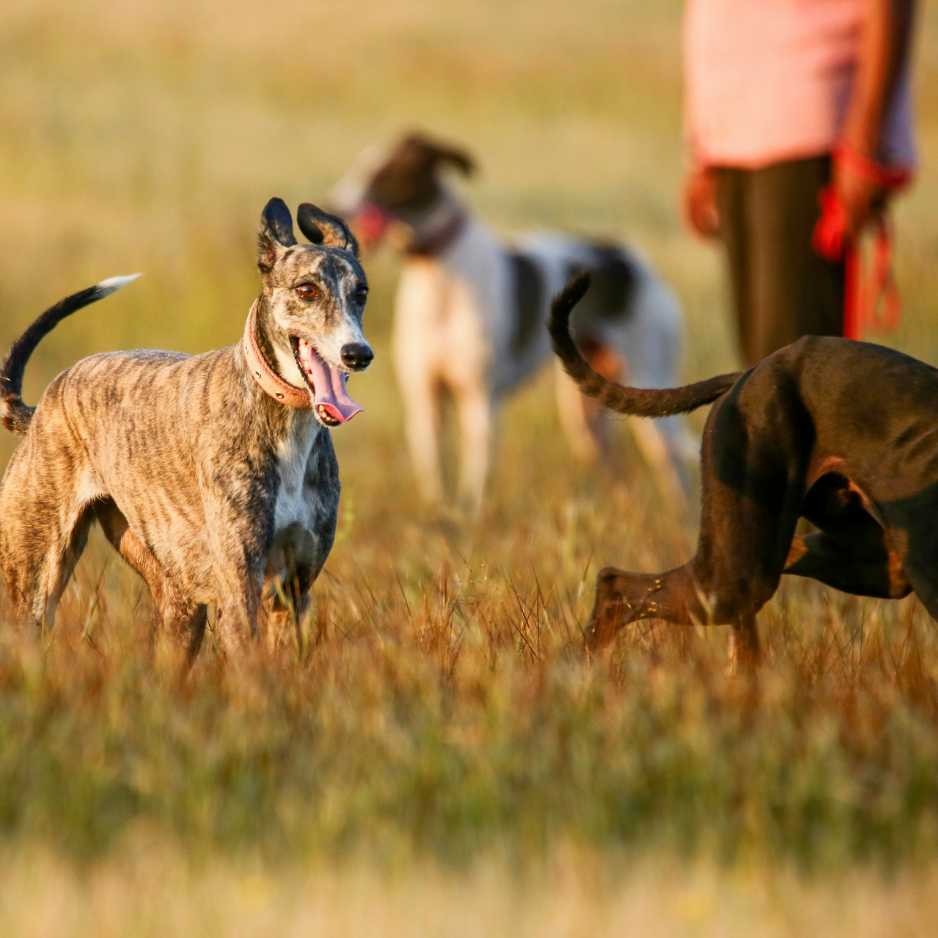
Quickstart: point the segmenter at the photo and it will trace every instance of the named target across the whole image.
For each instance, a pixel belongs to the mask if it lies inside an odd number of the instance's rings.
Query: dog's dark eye
[[[367,287],[358,287],[354,293],[354,298],[359,305],[364,305],[367,300],[369,291]]]
[[[304,301],[312,301],[318,299],[321,295],[319,290],[315,285],[307,283],[298,285],[294,288],[297,295]]]

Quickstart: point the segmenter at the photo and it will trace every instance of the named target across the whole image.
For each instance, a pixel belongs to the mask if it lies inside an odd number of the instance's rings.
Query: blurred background
[[[621,237],[639,246],[675,286],[685,306],[689,323],[685,373],[691,379],[735,363],[719,252],[692,239],[680,226],[678,194],[683,164],[679,1],[614,0],[420,3],[363,1],[350,8],[285,0],[275,10],[245,0],[141,3],[88,0],[80,4],[8,0],[0,11],[0,39],[6,90],[0,101],[0,213],[0,344],[5,346],[34,315],[58,297],[111,274],[141,270],[146,278],[116,299],[81,314],[45,342],[27,372],[27,400],[32,400],[56,371],[91,351],[143,346],[201,350],[236,340],[255,288],[253,241],[259,210],[272,193],[292,203],[320,199],[360,148],[414,126],[466,144],[482,166],[467,196],[481,215],[506,233],[546,225]],[[917,184],[899,205],[899,273],[907,310],[902,332],[885,340],[938,359],[931,328],[936,299],[938,119],[938,13],[924,4],[914,69],[923,165]],[[380,351],[376,366],[355,388],[371,414],[339,437],[340,447],[401,439],[389,362],[380,353],[387,330],[395,263],[377,256],[367,263],[374,287],[367,326]],[[512,406],[511,415],[535,400],[548,417],[553,404],[542,382]],[[3,436],[0,458],[9,451],[10,437]]]

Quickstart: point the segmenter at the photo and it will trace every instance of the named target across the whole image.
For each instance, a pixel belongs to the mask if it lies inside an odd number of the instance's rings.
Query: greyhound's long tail
[[[36,408],[25,404],[21,397],[23,380],[26,365],[31,355],[42,339],[63,319],[80,309],[106,297],[139,277],[139,273],[126,276],[113,277],[66,297],[40,315],[13,344],[7,357],[0,370],[0,421],[6,429],[16,433],[25,433]]]
[[[661,417],[687,412],[714,401],[727,391],[738,379],[742,373],[725,374],[682,387],[663,389],[644,389],[624,386],[605,378],[593,370],[581,354],[571,336],[569,326],[570,314],[589,288],[590,278],[589,273],[581,273],[570,279],[552,303],[549,327],[554,351],[561,361],[565,370],[585,395],[598,399],[605,407],[620,413],[643,417]]]

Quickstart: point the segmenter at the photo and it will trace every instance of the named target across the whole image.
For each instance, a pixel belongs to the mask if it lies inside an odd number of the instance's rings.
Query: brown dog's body
[[[938,619],[938,440],[935,411],[938,400],[938,369],[888,348],[836,338],[805,337],[769,356],[745,373],[722,376],[682,388],[659,391],[621,387],[602,378],[590,369],[569,337],[569,315],[589,281],[572,281],[554,303],[551,325],[555,351],[581,389],[616,411],[649,417],[687,411],[715,401],[703,434],[701,531],[696,555],[685,565],[660,574],[639,574],[608,568],[600,571],[588,642],[593,649],[607,644],[624,625],[642,618],[659,618],[678,623],[729,624],[735,627],[735,653],[752,656],[759,653],[755,614],[774,594],[783,573],[809,577],[851,594],[898,599],[914,591],[933,618]],[[807,518],[820,530],[804,537],[795,534],[798,517]]]

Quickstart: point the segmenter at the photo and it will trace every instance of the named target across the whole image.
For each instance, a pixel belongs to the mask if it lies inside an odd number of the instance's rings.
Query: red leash
[[[814,249],[823,257],[832,261],[844,260],[845,266],[845,291],[843,329],[844,337],[861,340],[867,329],[890,331],[898,327],[901,316],[901,303],[892,268],[892,231],[884,210],[876,217],[873,267],[868,283],[863,283],[861,250],[856,238],[848,237],[846,212],[831,184],[820,193],[821,215],[814,229],[812,241]],[[851,148],[840,146],[834,150],[833,159],[849,163],[853,171],[873,182],[887,194],[893,194],[908,184],[912,175],[910,171],[882,165]]]

